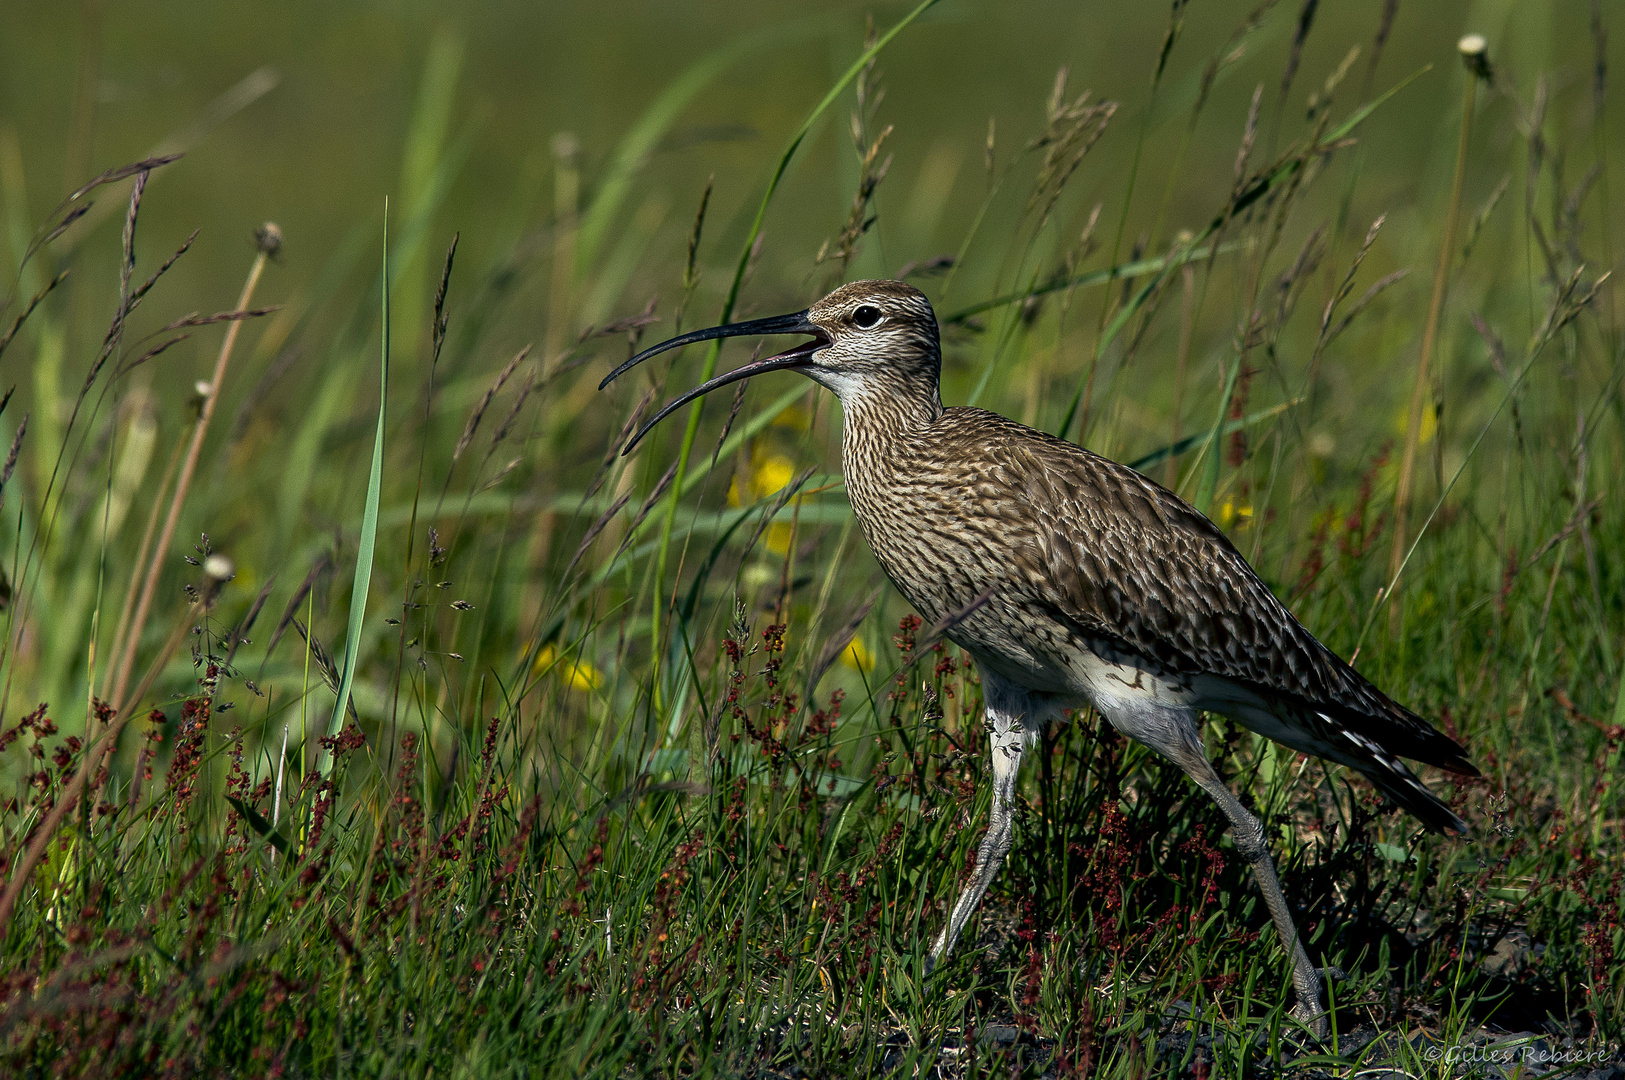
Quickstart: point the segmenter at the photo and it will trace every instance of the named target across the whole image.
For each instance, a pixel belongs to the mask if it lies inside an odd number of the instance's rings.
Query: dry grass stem
[[[242,319],[232,318],[227,323],[227,328],[203,405],[184,458],[169,509],[143,578],[141,589],[126,639],[112,654],[116,668],[111,699],[117,712],[122,714],[132,707],[125,695],[141,639],[167,555],[179,522],[208,430],[223,389],[224,380],[242,323]],[[276,249],[270,242],[271,236],[280,243],[280,232],[276,231],[260,244],[234,313],[247,311],[271,253]]]

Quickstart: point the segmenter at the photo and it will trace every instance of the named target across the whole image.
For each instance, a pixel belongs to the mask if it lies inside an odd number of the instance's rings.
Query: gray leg
[[[1193,709],[1141,702],[1132,707],[1115,709],[1105,715],[1118,730],[1158,750],[1181,767],[1189,777],[1218,803],[1231,824],[1234,843],[1250,866],[1267,905],[1281,941],[1292,960],[1296,1003],[1291,1014],[1310,1029],[1318,1040],[1327,1037],[1327,1023],[1321,1003],[1322,980],[1303,947],[1282,890],[1259,821],[1239,801],[1220,778],[1202,747]]]
[[[941,958],[949,954],[957,942],[965,924],[977,908],[985,892],[998,873],[1012,843],[1014,791],[1027,732],[1023,717],[989,704],[987,711],[994,779],[993,794],[988,830],[979,848],[974,878],[957,900],[948,923],[934,943],[926,965],[929,972]]]
[[[1322,1006],[1322,986],[1320,974],[1310,961],[1300,939],[1265,841],[1261,824],[1234,796],[1206,758],[1201,757],[1201,770],[1185,768],[1192,779],[1215,799],[1230,821],[1235,844],[1249,864],[1268,907],[1283,946],[1291,956],[1296,1002],[1291,1014],[1310,1029],[1317,1039],[1326,1039],[1328,1026]]]

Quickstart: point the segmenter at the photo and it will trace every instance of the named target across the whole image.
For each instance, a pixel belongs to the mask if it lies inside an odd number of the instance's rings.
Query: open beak
[[[600,384],[600,390],[624,373],[654,355],[697,342],[736,336],[761,336],[781,334],[811,334],[811,340],[793,349],[745,365],[705,382],[664,406],[632,436],[622,451],[623,455],[630,452],[650,429],[675,410],[719,387],[769,371],[809,367],[815,352],[831,344],[827,334],[807,318],[806,310],[792,314],[729,324],[688,333],[665,341],[635,355],[613,370]]]

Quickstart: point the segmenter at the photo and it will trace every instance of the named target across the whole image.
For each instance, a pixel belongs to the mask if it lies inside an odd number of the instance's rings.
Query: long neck
[[[863,386],[840,396],[848,429],[860,426],[884,435],[902,435],[933,423],[944,413],[936,381],[903,382],[899,379],[896,384],[877,386]]]
[[[933,424],[942,416],[942,399],[934,380],[902,380],[865,382],[855,387],[840,387],[840,407],[847,423],[847,433],[842,441],[850,445],[853,435],[875,438],[894,438]]]
[[[842,437],[843,471],[850,485],[872,477],[895,457],[894,444],[934,424],[945,413],[935,381],[927,385],[867,387],[841,395],[844,428]]]

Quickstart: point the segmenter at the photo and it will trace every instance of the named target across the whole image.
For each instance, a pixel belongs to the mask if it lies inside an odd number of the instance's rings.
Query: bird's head
[[[847,410],[877,403],[899,414],[922,411],[929,418],[939,413],[940,343],[932,305],[920,291],[900,281],[872,280],[845,284],[803,311],[787,315],[730,324],[684,334],[640,352],[612,371],[600,385],[600,390],[629,369],[662,352],[696,342],[727,337],[802,334],[810,339],[795,348],[745,365],[700,385],[667,404],[632,437],[623,452],[629,452],[649,429],[678,408],[719,387],[769,371],[796,370],[836,393]]]

